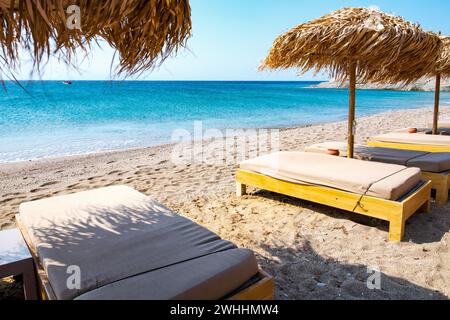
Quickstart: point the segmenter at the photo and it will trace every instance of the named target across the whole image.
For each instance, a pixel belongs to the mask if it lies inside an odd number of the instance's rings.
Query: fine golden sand
[[[173,145],[158,147],[20,163],[0,165],[0,229],[14,228],[14,217],[21,202],[116,184],[126,184],[152,197],[185,216],[199,223],[240,246],[254,250],[262,268],[276,278],[276,299],[447,299],[450,293],[450,205],[439,208],[433,202],[431,213],[414,215],[407,223],[405,241],[401,243],[387,242],[388,223],[271,193],[250,189],[250,195],[240,198],[235,197],[234,173],[236,164],[205,161],[175,166],[172,160]],[[429,108],[390,112],[359,119],[356,137],[361,144],[370,136],[403,127],[424,127],[431,121],[433,111]],[[301,150],[307,145],[324,141],[345,139],[346,123],[340,122],[300,128],[286,129],[280,132],[281,150]],[[5,279],[0,284],[0,298],[21,298],[20,283]],[[368,267],[381,270],[381,290],[367,289]],[[450,109],[442,112],[444,118],[450,116]]]

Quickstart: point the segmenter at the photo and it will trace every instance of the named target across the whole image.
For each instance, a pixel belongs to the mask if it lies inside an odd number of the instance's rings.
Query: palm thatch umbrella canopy
[[[348,151],[349,157],[353,157],[353,151],[354,137],[353,128],[355,108],[355,99],[356,81],[370,82],[407,83],[412,82],[424,76],[434,74],[440,41],[437,35],[423,31],[419,26],[406,21],[402,18],[386,14],[377,10],[362,8],[345,8],[298,26],[277,38],[261,68],[277,69],[296,68],[302,73],[311,70],[319,71],[324,70],[329,71],[331,77],[341,80],[350,79],[350,85],[348,139]]]
[[[87,51],[91,45],[99,40],[104,40],[118,52],[120,60],[118,74],[124,73],[131,75],[150,69],[161,63],[169,56],[183,46],[190,35],[191,27],[189,0],[100,0],[96,1],[84,0],[0,0],[0,52],[4,67],[13,69],[19,65],[19,48],[30,53],[37,69],[45,59],[52,55],[62,58],[66,62],[70,62],[76,51],[80,49]],[[77,12],[72,9],[74,5],[79,7],[79,21],[72,14]],[[67,22],[72,19],[71,23],[78,22],[81,28],[73,28]]]
[[[437,72],[440,73],[446,77],[450,77],[450,36],[441,37],[442,46],[441,49],[441,54],[438,61],[438,65]]]
[[[438,134],[439,102],[440,98],[441,80],[442,77],[450,77],[450,37],[441,37],[441,44],[440,55],[435,72],[436,79],[435,98],[432,134]]]

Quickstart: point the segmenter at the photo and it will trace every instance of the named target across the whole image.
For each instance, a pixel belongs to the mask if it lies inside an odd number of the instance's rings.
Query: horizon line
[[[178,79],[174,80],[162,79],[149,80],[129,79],[109,79],[111,80],[103,79],[78,79],[74,80],[66,79],[17,79],[18,82],[30,82],[59,81],[63,81],[82,82],[93,81],[116,82],[322,82],[333,81],[331,80],[211,80],[207,79],[203,80],[196,79],[188,80],[182,80]],[[9,80],[3,80],[3,82],[17,82],[14,80],[7,79]]]

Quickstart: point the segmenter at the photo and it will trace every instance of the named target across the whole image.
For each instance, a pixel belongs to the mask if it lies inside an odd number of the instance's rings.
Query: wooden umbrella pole
[[[355,111],[356,89],[356,62],[352,61],[349,65],[349,105],[348,128],[348,158],[354,158],[354,129],[353,127],[355,119]]]
[[[441,74],[437,72],[436,77],[435,97],[434,111],[433,118],[433,123],[432,134],[436,135],[437,133],[438,135],[438,126],[439,110],[440,94]]]

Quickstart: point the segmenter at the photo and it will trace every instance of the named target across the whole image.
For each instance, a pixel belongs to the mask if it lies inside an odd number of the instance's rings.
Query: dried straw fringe
[[[441,73],[443,77],[450,77],[450,37],[441,37],[442,45],[440,58],[438,62],[438,66],[437,71]]]
[[[268,56],[262,64],[261,69],[269,68],[273,69],[298,68],[301,73],[311,70],[319,71],[328,70],[331,76],[339,80],[347,79],[349,62],[355,60],[358,66],[358,80],[363,82],[410,83],[424,76],[434,75],[440,46],[439,37],[433,33],[425,32],[417,25],[408,22],[399,17],[388,15],[375,10],[360,8],[345,8],[315,20],[299,25],[276,39]]]
[[[77,49],[89,50],[92,43],[103,39],[118,51],[120,59],[118,74],[125,73],[132,75],[152,68],[159,65],[169,56],[183,46],[190,35],[191,29],[190,8],[188,0],[0,0],[0,41],[3,59],[3,63],[9,68],[15,69],[19,64],[19,47],[23,48],[30,53],[34,60],[36,69],[51,55],[55,55],[70,63]],[[66,20],[68,16],[66,10],[69,5],[78,5],[81,10],[81,30],[71,30],[66,27]]]

